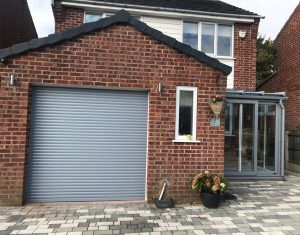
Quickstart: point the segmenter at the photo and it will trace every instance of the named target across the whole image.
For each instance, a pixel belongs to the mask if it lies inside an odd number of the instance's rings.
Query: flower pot
[[[202,202],[205,207],[213,209],[214,208],[218,208],[220,204],[221,198],[220,193],[213,194],[211,193],[201,192],[200,197]]]
[[[216,118],[219,118],[223,109],[224,101],[218,101],[216,102],[209,102],[210,107]]]

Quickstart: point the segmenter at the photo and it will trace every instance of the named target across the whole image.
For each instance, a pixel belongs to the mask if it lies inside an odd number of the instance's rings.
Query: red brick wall
[[[213,116],[208,105],[208,98],[214,95],[224,95],[226,79],[222,73],[213,69],[154,40],[131,27],[117,25],[102,31],[83,36],[75,40],[15,57],[0,67],[1,87],[1,94],[0,101],[1,105],[0,116],[1,122],[0,145],[0,205],[21,205],[23,201],[24,169],[26,169],[27,143],[29,136],[29,120],[31,87],[35,84],[62,85],[67,86],[72,85],[83,86],[121,88],[146,88],[150,90],[149,99],[149,118],[148,171],[148,197],[150,201],[159,193],[161,181],[166,178],[171,182],[169,193],[177,200],[182,202],[198,201],[198,194],[191,191],[191,179],[198,171],[205,170],[221,174],[224,172],[224,130],[223,119],[221,127],[210,127],[210,120]],[[176,86],[193,86],[198,88],[197,139],[203,143],[173,143],[175,131]],[[8,74],[14,74],[21,84],[17,87],[8,86]],[[163,93],[159,94],[156,88],[161,80],[163,84]],[[221,84],[216,86],[216,80],[220,77]]]
[[[278,50],[278,70],[277,74],[271,79],[263,83],[258,89],[270,92],[280,92],[284,91],[287,92],[288,99],[286,102],[286,129],[290,131],[295,130],[300,130],[300,29],[300,4],[296,9],[293,14],[275,40],[275,44]]]
[[[252,90],[253,92],[256,88],[256,42],[258,30],[259,20],[256,20],[255,23],[250,24],[248,23],[236,23],[234,26],[234,56],[235,60],[234,73],[234,88],[237,89]],[[77,27],[83,23],[84,19],[84,10],[80,9],[63,7],[57,2],[54,9],[56,25],[56,31],[60,32],[66,29]],[[245,39],[241,39],[239,36],[239,30],[246,31],[247,34]]]
[[[62,5],[56,1],[53,7],[53,11],[55,20],[55,32],[61,32],[67,29],[77,27],[83,24],[84,18],[84,10],[79,8],[72,8],[62,7]]]
[[[259,23],[259,20],[256,20],[255,23],[249,24],[236,23],[234,26],[235,30],[234,31],[234,55],[235,59],[234,74],[234,89],[239,89],[250,90],[255,91],[256,87],[256,61],[257,55],[256,51],[257,51],[256,43]],[[243,39],[239,37],[239,31],[246,31],[246,37]]]

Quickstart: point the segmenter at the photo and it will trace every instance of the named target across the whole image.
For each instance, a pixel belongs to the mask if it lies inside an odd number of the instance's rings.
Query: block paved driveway
[[[274,234],[300,234],[300,177],[289,176],[287,181],[232,182],[231,186],[232,192],[238,195],[238,201],[227,201],[218,210],[209,210],[200,205],[183,205],[170,210],[158,210],[152,205],[142,203],[126,204],[101,203],[85,204],[36,205],[14,208],[0,208],[0,234],[56,234],[79,235],[84,234],[88,235],[107,234],[151,234],[156,235],[164,234],[168,235],[195,234]]]

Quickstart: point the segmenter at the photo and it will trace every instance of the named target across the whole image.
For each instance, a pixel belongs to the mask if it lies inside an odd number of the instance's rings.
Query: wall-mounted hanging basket
[[[222,112],[224,104],[224,100],[220,101],[211,101],[210,99],[209,104],[211,109],[215,116],[215,118],[219,118]]]

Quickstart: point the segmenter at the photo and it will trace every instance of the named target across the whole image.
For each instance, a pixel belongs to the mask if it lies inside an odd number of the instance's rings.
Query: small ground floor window
[[[175,136],[176,140],[181,141],[196,141],[196,130],[197,108],[197,88],[193,87],[177,87],[176,98],[176,131]]]

